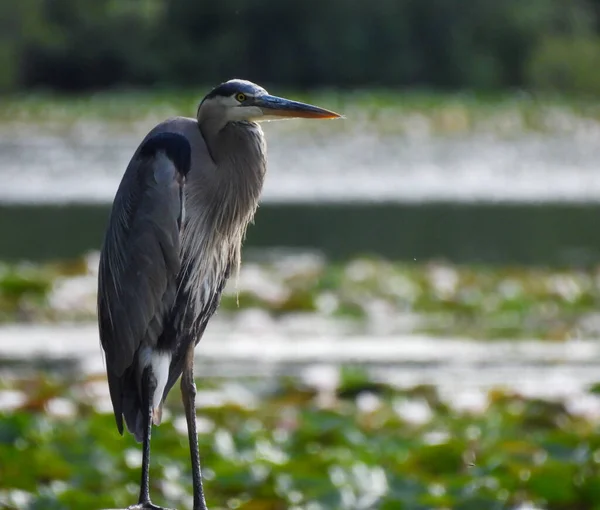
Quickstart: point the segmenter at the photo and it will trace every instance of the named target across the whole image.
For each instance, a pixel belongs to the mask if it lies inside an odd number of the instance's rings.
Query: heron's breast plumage
[[[214,140],[208,152],[202,152],[194,162],[187,181],[185,191],[186,217],[182,240],[182,260],[186,291],[190,296],[192,307],[197,317],[203,317],[208,311],[213,312],[215,296],[220,293],[230,273],[237,271],[240,263],[241,246],[248,226],[257,208],[266,170],[266,147],[262,131],[257,124],[245,123],[232,123],[223,128],[218,138]]]
[[[186,224],[183,237],[182,256],[182,274],[179,292],[185,294],[188,305],[185,309],[192,312],[194,322],[198,322],[208,315],[211,305],[223,282],[227,277],[231,259],[229,243],[218,236],[210,235],[203,226],[196,221],[190,220]]]

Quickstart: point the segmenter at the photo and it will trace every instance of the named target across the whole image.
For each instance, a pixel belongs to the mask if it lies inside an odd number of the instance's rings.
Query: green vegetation
[[[271,92],[318,104],[342,112],[348,120],[336,124],[336,132],[346,136],[363,134],[367,129],[381,136],[458,136],[475,133],[486,134],[514,139],[524,134],[538,133],[549,135],[561,135],[579,133],[590,129],[590,123],[600,124],[600,106],[597,101],[583,97],[573,98],[551,94],[534,94],[442,93],[415,91],[396,93],[380,89],[353,92],[328,90],[305,92],[276,88]],[[0,132],[11,134],[25,132],[46,135],[50,133],[77,136],[95,130],[100,136],[104,133],[140,131],[140,135],[155,123],[174,115],[193,116],[201,97],[211,86],[202,84],[194,88],[145,91],[113,91],[74,96],[64,96],[53,93],[12,94],[4,101],[0,101]],[[299,123],[278,124],[277,130],[331,134],[331,126],[326,123]]]
[[[396,319],[405,316],[417,316],[416,330],[442,336],[463,335],[479,339],[532,338],[555,340],[595,336],[598,332],[596,313],[600,306],[600,272],[596,269],[567,270],[534,268],[501,268],[451,265],[436,262],[407,264],[371,259],[358,259],[345,264],[326,264],[318,259],[292,259],[284,263],[244,263],[238,282],[232,280],[222,300],[221,314],[256,307],[277,317],[290,313],[305,313],[356,321],[357,327],[388,323],[393,325]],[[0,320],[47,321],[67,320],[94,321],[96,297],[95,262],[76,261],[71,263],[53,264],[37,267],[26,265],[5,266],[0,269]]]
[[[561,403],[527,399],[500,392],[490,392],[485,410],[467,412],[455,410],[429,387],[400,390],[364,379],[357,370],[348,370],[337,390],[327,399],[320,398],[318,391],[287,379],[276,380],[270,386],[261,381],[199,381],[199,400],[209,393],[213,403],[202,405],[198,414],[208,502],[211,509],[276,510],[342,509],[415,510],[438,509],[469,510],[507,510],[529,501],[546,510],[595,510],[600,496],[600,438],[592,424],[582,417],[571,414]],[[0,396],[10,391],[16,404],[0,416],[0,507],[28,510],[123,508],[135,501],[139,474],[140,450],[131,437],[119,438],[111,412],[97,410],[102,400],[98,395],[99,388],[105,389],[106,381],[93,379],[63,379],[47,376],[4,380]],[[189,507],[191,484],[185,423],[177,392],[171,392],[163,424],[153,434],[152,491],[156,502],[180,509]]]
[[[521,87],[598,95],[600,88],[598,61],[600,54],[600,3],[596,0],[505,0],[497,3],[486,0],[433,0],[425,3],[412,0],[343,0],[283,2],[277,0],[205,2],[190,0],[98,0],[91,3],[74,0],[24,0],[20,2],[1,2],[0,16],[0,90],[43,88],[67,91],[94,90],[110,87],[184,86],[200,83],[216,83],[233,76],[245,76],[265,83],[305,87],[394,87],[493,90]]]

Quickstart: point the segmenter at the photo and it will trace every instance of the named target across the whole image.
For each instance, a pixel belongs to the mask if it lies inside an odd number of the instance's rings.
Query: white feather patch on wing
[[[167,352],[160,352],[155,350],[150,347],[145,347],[140,352],[140,364],[142,373],[145,368],[150,367],[156,382],[155,390],[152,399],[152,410],[153,422],[156,426],[160,424],[162,415],[162,398],[168,379],[171,360],[171,353]]]

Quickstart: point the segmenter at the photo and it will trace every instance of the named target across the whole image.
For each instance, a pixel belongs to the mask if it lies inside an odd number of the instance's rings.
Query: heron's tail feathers
[[[144,426],[144,421],[142,411],[141,401],[136,390],[124,394],[122,403],[123,403],[122,411],[127,429],[135,438],[137,442],[143,442]]]
[[[144,427],[144,421],[141,407],[134,404],[130,405],[124,402],[123,411],[127,428],[128,431],[135,437],[136,441],[140,443],[143,441]],[[154,425],[156,426],[160,425],[162,418],[162,403],[158,407],[154,407],[152,411],[152,420]]]
[[[152,420],[154,425],[160,425],[162,418],[162,403],[152,409]]]
[[[134,368],[130,371],[131,383],[122,385],[122,406],[121,411],[124,418],[127,429],[133,434],[137,442],[142,442],[144,433],[144,419],[146,406],[143,402],[135,376],[138,370]],[[160,425],[162,418],[163,394],[164,382],[159,390],[154,390],[152,406],[152,421],[154,425]],[[164,378],[166,384],[166,375]]]

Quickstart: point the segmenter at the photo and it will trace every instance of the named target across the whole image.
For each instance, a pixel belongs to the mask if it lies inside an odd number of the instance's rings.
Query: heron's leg
[[[150,452],[150,448],[152,424],[152,400],[156,385],[154,376],[152,374],[150,368],[145,368],[142,379],[142,405],[145,410],[143,417],[144,421],[143,453],[142,464],[141,482],[140,486],[139,503],[135,508],[162,510],[161,508],[152,504],[150,499],[149,478]]]
[[[203,489],[196,423],[196,412],[195,403],[196,389],[193,370],[194,360],[194,343],[192,343],[187,352],[181,380],[181,385],[182,397],[187,423],[189,444],[191,457],[193,480],[193,510],[207,510]]]

